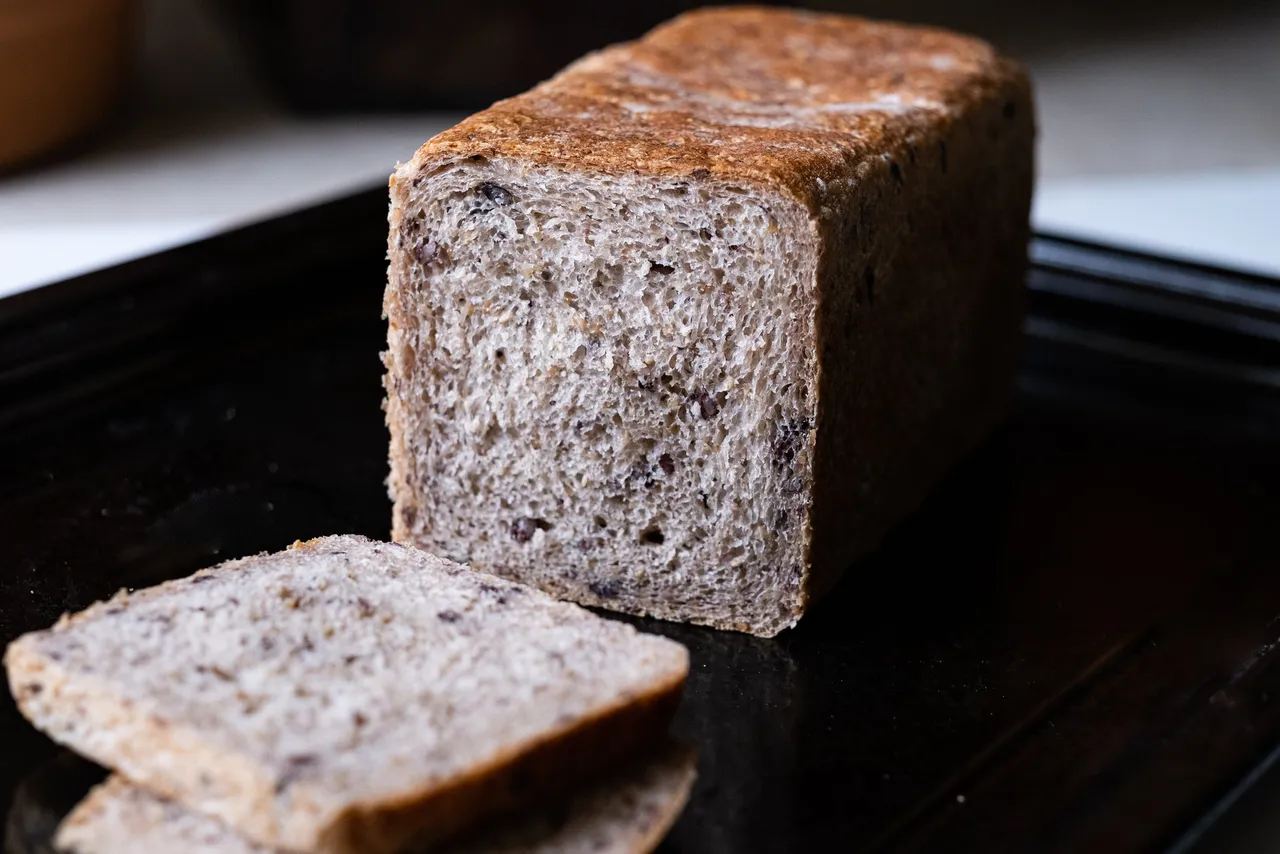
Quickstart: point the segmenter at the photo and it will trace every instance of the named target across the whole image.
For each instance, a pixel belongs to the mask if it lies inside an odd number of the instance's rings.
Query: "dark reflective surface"
[[[701,748],[700,778],[693,801],[663,850],[674,852],[767,852],[801,850],[1149,851],[1170,845],[1280,739],[1280,677],[1271,649],[1280,634],[1280,458],[1271,444],[1269,392],[1245,381],[1196,382],[1178,368],[1126,365],[1039,340],[1031,342],[1023,403],[1012,420],[796,630],[771,641],[641,620],[691,647],[694,668],[676,730]],[[336,531],[388,536],[380,378],[382,276],[380,196],[374,195],[289,224],[286,239],[240,236],[103,277],[81,295],[72,287],[0,308],[0,641],[38,628],[123,586],[144,586],[225,559]],[[30,851],[92,777],[20,720],[7,696],[0,703],[0,805],[10,804],[8,851]],[[1103,310],[1078,305],[1073,327],[1086,328]]]
[[[5,854],[56,854],[57,850],[53,843],[57,828],[62,819],[84,796],[89,789],[105,778],[106,771],[68,751],[62,751],[53,758],[35,768],[17,787],[9,807],[3,834]]]

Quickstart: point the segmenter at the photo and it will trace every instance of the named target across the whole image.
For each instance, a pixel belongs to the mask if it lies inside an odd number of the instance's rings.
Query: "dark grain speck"
[[[514,200],[513,194],[505,188],[499,185],[492,183],[485,183],[480,186],[480,190],[487,199],[497,205],[502,206],[510,205]]]
[[[318,757],[311,754],[301,754],[288,757],[285,761],[285,768],[276,785],[277,793],[286,789],[309,770],[318,763]]]
[[[798,453],[808,443],[808,435],[812,428],[812,421],[805,416],[781,420],[776,427],[771,449],[773,464],[779,469],[784,471],[792,465]]]
[[[599,580],[594,580],[588,583],[588,589],[594,594],[603,599],[609,599],[616,598],[620,592],[618,581],[611,579],[601,579]]]
[[[691,395],[691,400],[697,404],[699,414],[704,420],[708,420],[716,416],[719,412],[719,405],[715,397],[704,390],[698,390]]]
[[[530,541],[537,530],[550,530],[553,526],[545,520],[538,518],[520,517],[511,524],[510,531],[511,537],[518,543],[524,544]]]

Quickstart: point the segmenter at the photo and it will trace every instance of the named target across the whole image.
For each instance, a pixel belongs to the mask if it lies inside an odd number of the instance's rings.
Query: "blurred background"
[[[696,3],[665,0],[602,3],[577,0],[458,2],[407,0],[0,0],[0,294],[19,290],[192,239],[380,181],[422,141],[463,114],[532,85],[590,48],[632,36]],[[1017,3],[1000,0],[811,0],[804,6],[931,23],[980,34],[1029,65],[1037,82],[1041,125],[1037,227],[1240,268],[1280,273],[1280,5],[1242,0],[1053,0]]]

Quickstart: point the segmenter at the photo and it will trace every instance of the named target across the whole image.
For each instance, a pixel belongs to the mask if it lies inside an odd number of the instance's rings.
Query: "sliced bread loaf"
[[[374,853],[396,851],[408,838],[448,836],[485,814],[510,808],[608,767],[661,738],[673,712],[689,665],[685,648],[529,589],[407,548],[343,535],[311,541],[277,554],[240,560],[138,593],[120,595],[11,644],[5,658],[11,688],[23,714],[51,737],[155,792],[216,818],[265,846],[304,851]]]
[[[1001,419],[1011,398],[1021,324],[1034,134],[1031,88],[1023,71],[981,41],[943,31],[789,10],[715,7],[683,15],[639,40],[590,55],[526,94],[496,104],[427,142],[391,179],[387,378],[394,538],[587,604],[770,635],[795,623],[810,602],[922,501],[936,481]]]
[[[555,803],[496,820],[493,827],[433,850],[441,854],[648,854],[662,840],[686,804],[695,775],[694,755],[688,750],[669,745],[653,757],[634,761],[602,779],[585,784]],[[57,834],[57,847],[71,854],[271,854],[273,850],[249,841],[218,821],[161,798],[128,782],[118,774],[99,786],[66,817]]]

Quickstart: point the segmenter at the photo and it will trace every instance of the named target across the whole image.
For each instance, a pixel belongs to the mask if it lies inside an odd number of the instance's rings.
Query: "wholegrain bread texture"
[[[719,8],[684,15],[643,38],[586,57],[540,87],[483,111],[427,142],[391,179],[387,378],[394,538],[587,604],[769,635],[794,624],[811,601],[920,503],[940,477],[1002,418],[1010,400],[1022,314],[1034,133],[1032,94],[1024,72],[981,41],[937,30],[795,11]]]
[[[691,750],[668,744],[653,757],[633,761],[600,780],[583,785],[560,800],[492,821],[492,827],[438,847],[409,848],[439,854],[647,854],[655,849],[680,814],[687,800],[695,777],[695,758]],[[251,842],[218,821],[135,786],[119,775],[114,775],[91,792],[67,817],[57,832],[57,848],[72,854],[273,854],[277,851]]]
[[[372,854],[397,850],[410,838],[437,839],[545,793],[557,791],[660,740],[674,710],[688,668],[685,648],[512,583],[400,546],[344,536],[314,540],[278,554],[234,561],[185,579],[98,604],[52,628],[17,639],[5,653],[9,682],[21,712],[47,735],[157,793],[220,820],[261,845],[291,850]]]

